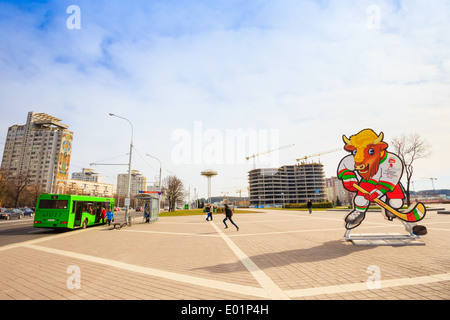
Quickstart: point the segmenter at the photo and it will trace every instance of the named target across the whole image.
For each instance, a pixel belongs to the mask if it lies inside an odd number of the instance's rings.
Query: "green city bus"
[[[101,217],[102,207],[106,210],[114,210],[115,204],[114,198],[98,197],[75,195],[49,194],[41,194],[38,198],[35,211],[34,222],[34,227],[39,228],[50,228],[57,229],[62,228],[67,229],[84,228],[95,225],[103,224]]]

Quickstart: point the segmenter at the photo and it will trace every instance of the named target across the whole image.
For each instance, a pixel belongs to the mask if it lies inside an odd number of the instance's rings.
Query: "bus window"
[[[87,207],[87,212],[92,215],[93,215],[93,210],[92,203],[89,203]]]
[[[102,202],[102,207],[105,208],[106,211],[108,212],[110,209],[112,212],[111,206],[109,202],[104,202],[103,204]]]
[[[68,200],[48,200],[42,199],[41,201],[40,199],[39,208],[42,209],[67,209],[68,205]]]

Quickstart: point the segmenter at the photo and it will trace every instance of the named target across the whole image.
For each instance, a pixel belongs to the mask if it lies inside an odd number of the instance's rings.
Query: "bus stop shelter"
[[[147,218],[149,223],[152,223],[157,221],[159,216],[159,211],[160,201],[159,197],[156,196],[148,193],[140,193],[135,197],[137,198],[144,202],[144,223]]]

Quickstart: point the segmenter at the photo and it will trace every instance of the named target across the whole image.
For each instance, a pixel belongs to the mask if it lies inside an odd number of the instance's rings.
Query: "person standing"
[[[145,223],[149,223],[150,217],[150,207],[147,202],[146,204],[145,202],[144,213]]]
[[[101,212],[101,217],[100,217],[102,221],[102,225],[103,224],[105,223],[104,219],[105,221],[106,214],[106,210],[103,206]]]
[[[312,212],[312,204],[311,200],[308,200],[307,205],[310,215]]]
[[[226,223],[227,218],[236,228],[238,232],[239,231],[239,227],[236,225],[232,219],[233,213],[231,209],[229,208],[227,204],[225,204],[225,220],[224,218],[223,222],[225,225],[225,229],[229,228],[228,227]]]
[[[110,226],[111,222],[114,218],[113,213],[111,210],[111,209],[106,213],[106,217],[108,226]]]
[[[206,222],[207,220],[208,222],[210,217],[212,222],[212,220],[213,220],[211,208],[211,206],[212,205],[208,204],[205,209],[205,210],[207,214]]]

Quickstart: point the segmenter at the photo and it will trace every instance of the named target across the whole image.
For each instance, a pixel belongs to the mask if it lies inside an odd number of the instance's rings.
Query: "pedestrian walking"
[[[103,224],[106,222],[104,221],[106,216],[106,210],[103,206],[101,212],[101,216],[102,224]]]
[[[238,232],[239,231],[239,227],[236,225],[232,219],[233,213],[231,209],[229,208],[227,204],[225,204],[225,220],[224,218],[223,222],[225,225],[225,229],[229,228],[228,227],[226,223],[227,218],[236,228]]]
[[[312,212],[312,204],[311,200],[308,200],[307,205],[310,215]]]
[[[210,217],[212,222],[212,219],[213,221],[211,206],[212,205],[208,204],[205,209],[205,210],[207,214],[206,222],[207,220],[208,222]]]
[[[111,209],[106,213],[106,217],[108,226],[112,225],[111,224],[111,222],[114,218],[113,211],[112,213]]]

